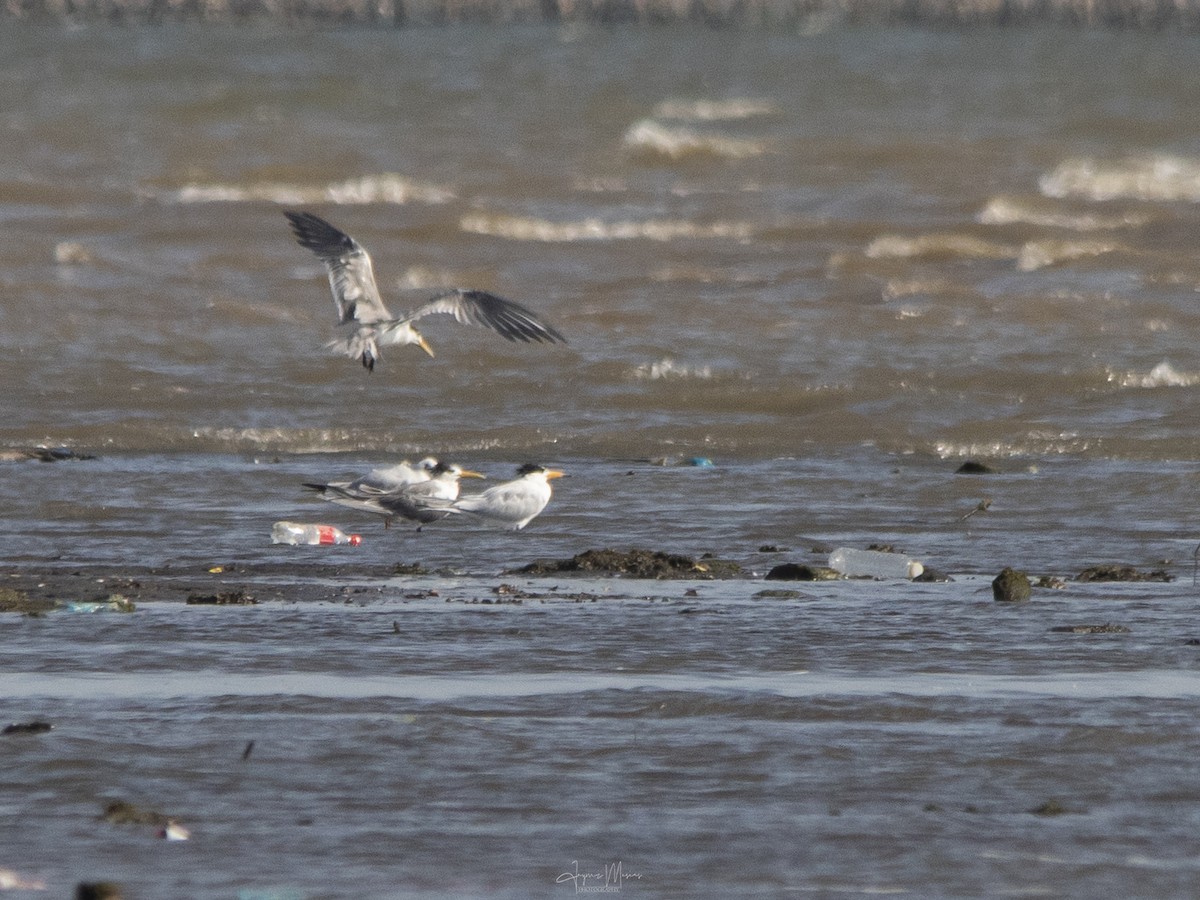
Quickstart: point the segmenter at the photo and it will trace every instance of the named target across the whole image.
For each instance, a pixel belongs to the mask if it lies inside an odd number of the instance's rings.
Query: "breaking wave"
[[[691,366],[680,364],[670,357],[666,357],[656,362],[639,365],[634,371],[634,378],[646,380],[677,379],[711,379],[713,374],[710,366]]]
[[[724,100],[669,100],[659,103],[655,108],[653,114],[655,118],[699,122],[722,121],[733,121],[773,114],[777,108],[767,100],[747,98],[732,98]]]
[[[916,236],[884,235],[874,239],[868,245],[865,252],[867,257],[872,259],[936,257],[955,257],[989,259],[1010,259],[1018,256],[1018,250],[1010,245],[961,234],[947,233],[938,233]]]
[[[977,223],[993,225],[1024,224],[1078,231],[1097,231],[1144,225],[1149,221],[1149,216],[1134,214],[1110,216],[1039,209],[1012,198],[997,197],[991,200],[976,216]]]
[[[708,155],[736,159],[752,157],[763,154],[766,148],[762,141],[734,137],[701,131],[684,126],[666,125],[653,119],[644,119],[637,122],[626,131],[623,141],[626,147],[635,152],[662,156],[672,159],[695,155]]]
[[[531,217],[476,213],[462,217],[459,227],[465,232],[525,241],[552,242],[635,240],[669,241],[681,239],[709,239],[716,238],[744,240],[754,236],[754,226],[746,222],[724,222],[698,223],[685,220],[661,219],[607,221],[597,216],[575,221],[557,222]]]
[[[156,196],[178,203],[216,203],[264,201],[287,205],[329,203],[341,205],[402,204],[413,202],[436,204],[448,202],[454,198],[454,193],[446,188],[413,180],[397,174],[386,173],[322,185],[309,186],[284,182],[252,182],[244,184],[214,183],[194,183]]]
[[[1130,200],[1180,202],[1200,202],[1200,159],[1160,154],[1107,162],[1089,158],[1069,159],[1039,179],[1039,188],[1044,195],[1055,198],[1080,197],[1093,201]]]
[[[1121,373],[1109,371],[1108,382],[1117,384],[1123,388],[1187,387],[1200,383],[1200,373],[1182,373],[1175,369],[1168,361],[1164,360],[1152,368],[1148,373],[1128,372]]]
[[[1119,249],[1118,245],[1112,243],[1096,241],[1047,241],[1030,241],[1022,247],[1017,260],[1017,267],[1022,271],[1030,272],[1061,263],[1103,255]]]

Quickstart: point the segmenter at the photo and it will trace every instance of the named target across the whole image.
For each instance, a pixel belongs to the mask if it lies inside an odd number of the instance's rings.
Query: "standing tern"
[[[371,372],[380,356],[380,344],[416,344],[432,357],[434,353],[422,334],[412,324],[420,319],[433,314],[451,314],[458,322],[491,328],[510,341],[567,343],[562,335],[530,310],[516,303],[480,290],[452,289],[437,295],[399,317],[394,317],[383,303],[375,279],[369,254],[357,241],[328,222],[309,212],[284,211],[298,243],[313,252],[326,266],[340,325],[357,324],[348,337],[330,342],[327,346],[352,358],[360,358],[364,367]]]
[[[414,468],[404,463],[388,468],[375,470],[368,475],[350,482],[304,483],[305,487],[315,490],[327,501],[384,516],[386,528],[397,515],[423,524],[442,518],[446,513],[433,504],[455,501],[459,494],[459,479],[463,477],[484,478],[482,474],[454,465],[446,465],[430,457],[423,460]]]
[[[520,530],[543,511],[551,498],[552,492],[549,481],[562,476],[563,472],[546,468],[536,464],[528,463],[517,469],[517,479],[496,485],[478,494],[464,496],[446,506],[446,512],[467,514],[511,530]]]

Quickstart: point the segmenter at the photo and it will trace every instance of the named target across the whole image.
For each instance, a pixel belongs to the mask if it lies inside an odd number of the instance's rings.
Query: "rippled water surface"
[[[131,613],[0,614],[0,720],[53,723],[50,733],[1,735],[0,869],[26,880],[13,896],[67,896],[80,880],[113,879],[135,898],[571,896],[593,887],[631,896],[1192,896],[1197,873],[1195,551],[1200,231],[1199,39],[1095,32],[843,30],[812,34],[662,29],[24,28],[0,28],[0,366],[0,538],[12,583],[73,574],[99,592],[123,566],[166,586],[182,571],[283,599],[218,609],[154,599]],[[485,330],[425,319],[436,357],[390,346],[373,373],[324,349],[338,331],[322,266],[291,239],[282,210],[313,210],[353,234],[373,255],[381,290],[396,313],[453,284],[491,290],[535,308],[569,338],[566,346],[512,345]],[[503,479],[530,458],[566,471],[545,514],[515,535],[454,520],[416,531],[323,503],[300,487],[432,453]],[[738,563],[733,581],[528,578],[505,570],[598,547],[642,547]],[[944,583],[821,581],[780,596],[761,577],[779,562],[823,563],[831,547],[891,543],[955,579]],[[270,523],[283,518],[332,522],[364,536],[360,548],[272,546]],[[1005,565],[1061,579],[1020,606],[993,603],[990,580]],[[179,818],[192,839],[163,842],[152,827],[100,821],[114,799]],[[1101,562],[1166,572],[1171,582],[1088,585],[1072,577]],[[39,463],[22,452],[41,444],[89,457]],[[968,458],[989,464],[991,474],[954,474]],[[416,562],[426,575],[377,575]]]

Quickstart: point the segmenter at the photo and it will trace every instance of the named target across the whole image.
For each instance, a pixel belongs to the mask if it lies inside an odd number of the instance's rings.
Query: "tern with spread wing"
[[[386,528],[396,515],[423,524],[445,517],[446,512],[435,504],[452,502],[459,496],[459,478],[484,478],[482,474],[454,465],[446,465],[431,457],[423,460],[414,467],[404,463],[384,469],[378,469],[367,475],[349,482],[317,483],[304,483],[305,487],[315,490],[326,500],[351,508],[370,512],[384,517]]]
[[[528,462],[517,470],[518,477],[511,481],[499,484],[480,493],[462,497],[445,507],[447,512],[470,515],[486,522],[512,530],[520,530],[543,511],[551,499],[552,491],[549,481],[561,476],[565,473]]]
[[[432,357],[434,352],[413,323],[427,316],[438,314],[452,315],[459,323],[479,325],[492,329],[510,341],[547,343],[566,342],[560,333],[524,306],[480,290],[452,289],[437,295],[399,317],[393,316],[382,301],[375,279],[370,255],[356,240],[321,218],[309,212],[285,211],[299,245],[313,252],[326,266],[340,325],[353,325],[354,329],[348,337],[329,343],[329,347],[352,358],[359,358],[366,369],[371,372],[380,356],[380,345],[415,344]]]

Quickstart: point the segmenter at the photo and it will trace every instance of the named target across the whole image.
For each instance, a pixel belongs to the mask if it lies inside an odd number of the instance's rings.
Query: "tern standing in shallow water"
[[[549,481],[562,476],[563,472],[546,468],[537,464],[527,463],[517,470],[518,477],[511,481],[499,484],[480,493],[462,497],[446,507],[447,512],[467,514],[511,530],[520,530],[543,511],[551,498],[552,492]]]
[[[346,338],[331,342],[328,346],[353,358],[360,358],[364,367],[371,372],[380,356],[379,345],[396,344],[416,344],[432,357],[434,352],[413,323],[429,315],[440,314],[452,315],[458,322],[491,328],[510,341],[566,343],[562,335],[526,307],[480,290],[452,289],[437,295],[399,317],[393,317],[382,301],[375,279],[370,257],[364,248],[350,236],[312,213],[285,211],[299,245],[314,252],[326,265],[340,325],[355,323],[354,331]]]
[[[384,469],[377,469],[368,475],[350,482],[304,483],[305,487],[315,490],[327,501],[383,516],[387,528],[396,515],[423,524],[442,518],[448,513],[434,504],[454,501],[459,496],[459,478],[485,478],[482,474],[454,465],[446,465],[429,456],[413,468],[406,463]]]

